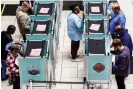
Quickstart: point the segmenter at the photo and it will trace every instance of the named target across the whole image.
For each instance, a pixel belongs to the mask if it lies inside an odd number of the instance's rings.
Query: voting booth
[[[52,31],[52,21],[51,20],[43,21],[36,21],[38,20],[31,22],[31,23],[30,27],[31,25],[30,33],[33,34],[50,34]]]
[[[34,13],[36,15],[48,15],[52,16],[54,14],[55,10],[55,3],[53,2],[49,3],[51,2],[48,3],[44,2],[38,2],[36,1],[34,5],[34,10],[35,8]]]
[[[50,63],[50,59],[49,57],[50,53],[49,40],[29,40],[25,42],[23,42],[23,48],[24,56],[19,58],[18,57],[18,62],[19,66],[20,76],[21,84],[23,85],[30,86],[29,81],[31,80],[46,81],[51,81],[52,72],[50,71],[52,71],[51,67],[52,65]],[[47,83],[45,86],[48,87]]]
[[[107,15],[107,0],[84,0],[84,10],[87,15],[97,14],[106,15]]]
[[[107,34],[90,34],[86,36],[85,43],[85,55],[84,59],[85,58],[84,62],[85,74],[85,81],[87,81],[87,86],[89,89],[90,85],[101,84],[101,85],[104,84],[108,84],[108,89],[111,89],[111,81],[112,63],[110,53],[110,36]]]
[[[20,69],[19,68],[20,72],[21,84],[23,85],[30,86],[31,88],[35,87],[34,82],[32,82],[33,84],[34,85],[30,85],[30,81],[46,81],[50,81],[55,80],[55,59],[59,42],[58,43],[59,35],[59,30],[61,18],[60,19],[62,9],[63,1],[59,0],[34,0],[34,15],[32,15],[30,16],[31,20],[30,25],[30,33],[28,34],[26,34],[26,40],[25,42],[21,42],[23,43],[23,47],[24,55],[23,57],[18,58],[18,62]],[[52,87],[50,83],[43,83],[44,86],[48,89]],[[39,85],[40,87],[40,84]]]
[[[84,51],[85,55],[84,58],[85,78],[84,80],[87,82],[87,89],[90,89],[92,85],[93,87],[94,85],[96,86],[92,88],[96,88],[98,86],[95,84],[101,84],[99,85],[108,84],[108,89],[111,89],[111,80],[112,64],[110,52],[110,41],[109,26],[109,19],[108,21],[109,16],[107,13],[107,0],[85,0],[84,2],[85,20],[85,53]]]
[[[23,43],[24,57],[45,57],[43,56],[48,57],[48,53],[49,51],[48,47],[49,45],[48,41],[44,40],[41,41],[37,40],[29,40],[31,41],[27,40],[29,41]]]
[[[109,35],[95,34],[91,34],[87,36],[86,35],[85,44],[85,53],[86,55],[93,54],[100,54],[109,55],[110,53],[110,43],[111,45],[110,40],[110,36]]]
[[[90,16],[86,16],[85,25],[85,33],[88,34],[93,34],[97,33],[102,34],[108,34],[109,30],[108,31],[109,26],[109,22],[108,17],[107,15],[88,15]]]

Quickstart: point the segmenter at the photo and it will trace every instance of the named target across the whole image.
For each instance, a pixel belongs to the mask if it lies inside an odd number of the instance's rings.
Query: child
[[[20,50],[20,47],[18,45],[14,44],[13,45],[9,47],[9,51],[10,50],[7,56],[7,60],[6,61],[9,75],[11,77],[14,79],[13,84],[13,89],[20,89],[20,82],[19,71],[19,67],[15,64],[16,58],[17,57]]]

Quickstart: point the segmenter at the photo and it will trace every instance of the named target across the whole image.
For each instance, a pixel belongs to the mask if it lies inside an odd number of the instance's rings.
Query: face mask
[[[11,54],[16,58],[18,55],[18,53],[14,54]]]

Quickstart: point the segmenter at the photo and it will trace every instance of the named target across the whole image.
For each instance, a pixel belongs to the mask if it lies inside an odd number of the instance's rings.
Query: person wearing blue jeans
[[[5,50],[6,46],[8,43],[13,42],[12,36],[11,35],[15,33],[16,27],[13,25],[9,25],[7,29],[7,31],[2,31],[1,34],[1,63],[2,67],[0,68],[2,69],[1,72],[1,77],[2,81],[7,79],[8,77],[6,74],[6,63],[5,62],[7,57],[8,51]]]
[[[1,79],[2,81],[7,79],[6,70],[7,64],[6,66],[6,61],[2,59],[1,62],[1,67],[2,65],[1,70]]]

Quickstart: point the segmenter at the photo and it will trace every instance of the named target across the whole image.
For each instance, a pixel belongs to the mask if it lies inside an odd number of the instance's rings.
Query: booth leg
[[[31,79],[30,82],[30,89],[33,89],[33,84]]]
[[[111,81],[109,81],[109,89],[111,89]]]

